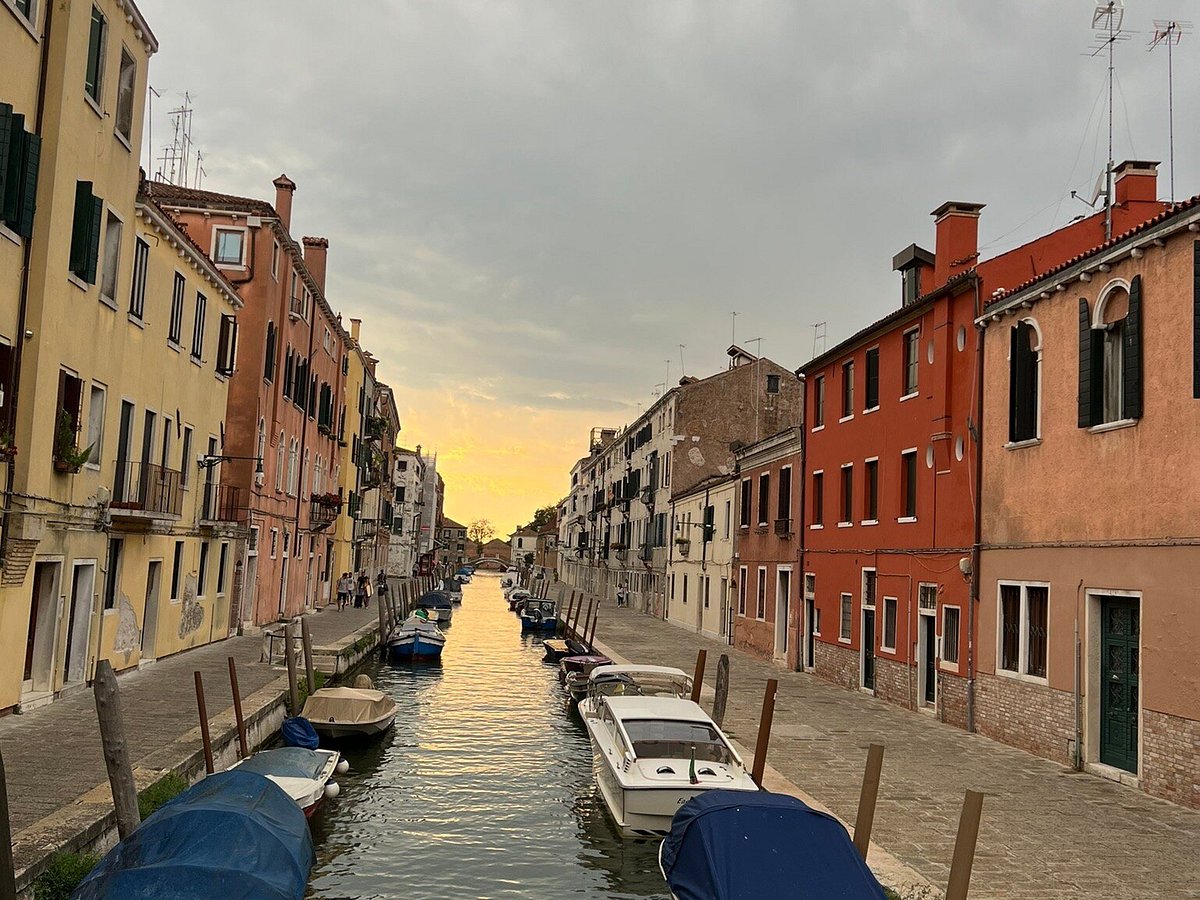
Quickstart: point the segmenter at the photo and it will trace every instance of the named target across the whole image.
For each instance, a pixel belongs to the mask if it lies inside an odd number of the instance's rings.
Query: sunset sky
[[[285,171],[297,184],[292,233],[330,239],[328,295],[336,310],[364,319],[363,344],[381,360],[380,377],[394,387],[403,422],[402,443],[435,452],[447,486],[446,513],[464,523],[487,516],[502,536],[563,495],[591,427],[631,422],[669,376],[709,374],[722,366],[735,309],[738,339],[762,338],[761,352],[792,368],[813,355],[813,323],[825,322],[830,345],[892,309],[901,299],[890,257],[914,241],[932,249],[932,209],[947,199],[987,202],[979,228],[985,258],[1089,211],[1070,191],[1089,196],[1105,159],[1104,62],[1087,57],[1091,4],[912,0],[904,3],[686,2],[679,0],[497,0],[327,3],[314,0],[138,0],[162,47],[151,63],[154,153],[169,139],[168,111],[189,91],[194,106],[193,139],[203,152],[204,188],[272,199],[271,179]],[[1178,14],[1178,1],[1132,3],[1125,26],[1140,31],[1119,50],[1114,157],[1167,160],[1166,57],[1145,51],[1154,18]],[[1200,47],[1181,46],[1175,56],[1176,132],[1193,135],[1200,112]],[[1200,191],[1200,143],[1184,140],[1176,149],[1177,195]],[[1160,197],[1169,191],[1165,164],[1160,171]]]

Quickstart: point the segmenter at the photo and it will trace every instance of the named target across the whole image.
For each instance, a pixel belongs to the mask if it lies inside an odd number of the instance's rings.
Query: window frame
[[[878,524],[878,509],[879,481],[878,477],[879,457],[872,457],[864,460],[864,489],[863,493],[864,517],[860,524],[865,525],[873,525]]]
[[[195,300],[192,342],[190,352],[190,358],[197,363],[203,363],[204,333],[206,325],[207,297],[203,292],[197,290]]]
[[[92,453],[84,465],[87,468],[98,471],[102,465],[102,457],[105,428],[105,419],[107,412],[107,385],[94,380],[89,384],[88,401],[88,421],[87,446],[92,446]],[[97,432],[93,435],[93,425],[95,421],[93,414],[97,392],[100,396],[100,413]]]
[[[941,639],[938,656],[940,669],[955,673],[960,672],[961,644],[961,607],[957,605],[943,605],[941,611]],[[946,655],[947,648],[950,644],[946,637],[951,633],[947,623],[947,616],[952,611],[956,620],[953,634],[954,660],[948,659]]]
[[[128,315],[141,324],[144,318],[145,299],[148,277],[150,244],[140,235],[135,235],[135,244],[131,280]]]
[[[187,278],[182,272],[175,270],[172,285],[171,310],[169,319],[167,344],[176,350],[182,352],[182,326],[187,287]]]
[[[227,269],[246,269],[247,247],[250,231],[247,227],[224,224],[214,224],[212,238],[213,262],[218,268]],[[235,234],[239,235],[239,255],[237,261],[222,259],[220,253],[222,235]]]
[[[752,515],[751,500],[751,488],[752,480],[748,477],[741,479],[741,487],[739,528],[745,530],[750,528]]]
[[[880,347],[877,345],[865,350],[865,369],[864,406],[863,413],[867,414],[878,410],[880,405]]]
[[[127,149],[131,150],[137,88],[138,70],[137,59],[122,41],[119,63],[116,105],[114,117],[114,132]],[[131,73],[128,86],[125,82],[127,72]],[[124,65],[128,59],[129,66]],[[123,119],[128,119],[123,124]]]
[[[99,278],[99,296],[102,302],[114,309],[118,307],[117,298],[121,261],[121,253],[124,236],[124,221],[111,206],[105,204],[103,241],[100,249],[102,269]],[[110,237],[115,223],[116,229],[115,243]]]
[[[810,529],[822,529],[824,525],[824,470],[817,470],[812,473],[812,501],[810,513],[811,519]]]
[[[854,419],[855,410],[854,403],[854,372],[855,364],[853,358],[843,362],[841,366],[842,396],[840,423]]]
[[[1031,395],[1022,397],[1017,394],[1017,364],[1013,357],[1014,342],[1011,338],[1007,356],[1008,369],[1009,417],[1009,435],[1004,447],[1009,448],[1028,446],[1040,442],[1042,433],[1041,426],[1042,396],[1043,340],[1040,328],[1033,317],[1026,317],[1017,321],[1010,329],[1010,334],[1024,327],[1030,332],[1033,340],[1028,352],[1032,355],[1030,377],[1032,382]],[[1032,435],[1018,434],[1018,404],[1023,401],[1032,404]]]
[[[913,447],[901,451],[901,480],[900,501],[901,507],[900,514],[897,518],[898,523],[912,523],[917,521],[919,508],[917,489],[919,470],[919,465],[917,459],[917,448]]]
[[[901,400],[911,399],[919,394],[920,330],[919,324],[904,331],[902,335]]]
[[[814,409],[813,416],[814,424],[811,431],[815,432],[824,428],[825,420],[826,377],[823,373],[814,377]]]
[[[768,567],[764,566],[758,566],[757,570],[755,619],[758,621],[766,621],[767,601],[766,591]]]
[[[771,474],[769,470],[759,473],[757,486],[758,498],[758,520],[756,524],[760,528],[769,527]]]
[[[101,104],[104,87],[105,61],[109,28],[107,16],[93,3],[92,13],[89,19],[89,29],[87,43],[87,53],[84,63],[84,100],[89,103],[99,115],[103,115]],[[95,48],[95,58],[93,61],[93,45],[96,41],[100,45]],[[99,26],[99,33],[97,38],[97,26]]]
[[[743,565],[739,567],[738,592],[738,616],[744,618],[746,615],[748,588],[747,589],[748,567]]]
[[[880,634],[880,650],[895,654],[898,638],[898,597],[884,595],[883,600],[883,610]],[[890,615],[891,642],[888,641],[889,617]]]
[[[848,645],[852,643],[853,623],[853,595],[849,592],[841,592],[839,596],[839,629],[838,642]]]
[[[1050,636],[1050,583],[1040,581],[1018,581],[1005,579],[997,581],[997,618],[996,673],[1005,677],[1039,684],[1048,685]],[[1042,651],[1045,673],[1041,675],[1029,673],[1029,647],[1031,635],[1029,616],[1029,588],[1045,590],[1046,617]],[[1019,588],[1018,605],[1017,670],[1006,668],[1004,655],[1005,625],[1003,587]]]
[[[854,483],[853,462],[841,464],[839,471],[839,512],[838,527],[846,527],[853,525],[853,507]]]

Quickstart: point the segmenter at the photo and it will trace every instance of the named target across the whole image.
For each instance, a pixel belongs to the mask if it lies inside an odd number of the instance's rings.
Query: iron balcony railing
[[[161,516],[180,517],[184,498],[181,472],[155,464],[117,460],[112,499],[110,507],[115,516],[125,512]]]
[[[245,506],[242,501],[242,489],[232,485],[217,483],[209,483],[202,486],[201,510],[200,517],[202,522],[240,523],[243,519]]]

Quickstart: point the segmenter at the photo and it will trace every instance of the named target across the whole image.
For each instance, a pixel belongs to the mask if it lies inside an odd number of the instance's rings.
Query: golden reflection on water
[[[315,898],[518,898],[645,898],[668,899],[657,865],[658,841],[621,840],[593,786],[587,731],[567,704],[553,667],[543,664],[540,638],[521,634],[519,621],[503,601],[497,576],[478,575],[464,589],[464,604],[456,607],[441,666],[373,664],[368,671],[380,689],[391,692],[399,707],[395,728],[377,740],[343,747],[352,769],[339,779],[342,795],[323,806],[312,821],[317,854],[308,896]]]

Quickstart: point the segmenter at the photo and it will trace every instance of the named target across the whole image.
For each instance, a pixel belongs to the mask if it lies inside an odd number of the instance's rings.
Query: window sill
[[[853,419],[855,415],[851,414],[838,419],[839,424],[847,422]]]
[[[825,526],[822,524],[812,524],[809,526],[810,530],[822,530]]]
[[[960,666],[956,663],[948,663],[940,660],[938,667],[939,671],[951,674],[958,675],[960,671]]]
[[[118,130],[114,129],[113,135],[118,141],[128,152],[132,153],[132,148],[129,139]]]
[[[838,637],[838,644],[851,645],[852,642],[850,638]]]
[[[870,414],[878,411],[880,408],[878,404],[873,406],[862,411],[864,415]]]
[[[168,347],[176,352],[182,353],[182,346],[178,343],[169,339],[168,338],[167,345]]]
[[[83,96],[84,101],[92,110],[96,115],[102,119],[104,118],[104,113],[97,101],[88,94],[85,88],[85,92]]]
[[[854,522],[839,522],[837,528],[848,528],[853,527]]]
[[[113,298],[106,296],[102,291],[98,298],[101,303],[115,312],[119,309],[117,303]]]
[[[222,271],[227,271],[244,272],[248,271],[247,267],[243,261],[239,260],[238,262],[215,262],[216,267]]]
[[[1134,426],[1138,423],[1138,419],[1123,419],[1094,426],[1088,429],[1089,433],[1096,434],[1123,429]]]
[[[810,432],[815,433],[824,430],[825,426],[822,424],[812,428]]]
[[[879,521],[876,519],[870,519],[866,520],[862,520],[859,524],[862,526],[874,526],[879,524]]]
[[[0,223],[0,236],[19,247],[23,247],[23,241],[22,237],[10,229],[2,223]]]
[[[189,355],[189,359],[192,364],[199,368],[203,368],[203,360],[193,355]]]
[[[891,647],[881,644],[879,648],[881,652],[890,653],[895,655],[896,651],[896,647]]]
[[[67,281],[82,291],[86,293],[89,291],[91,286],[72,272],[67,273]]]
[[[146,329],[146,322],[141,318],[132,313],[128,313],[127,316],[129,323],[134,325],[140,329]]]
[[[997,666],[996,671],[997,676],[1003,677],[1017,681],[1021,681],[1044,686],[1048,686],[1048,677],[1043,677],[1028,675],[1009,670],[1005,670]]]
[[[917,517],[913,516],[910,517],[906,516],[904,517],[898,517],[896,521],[901,524],[908,524],[917,522]]]
[[[910,400],[919,396],[919,390],[916,390],[901,396],[899,399],[899,402],[904,402]]]
[[[1015,450],[1038,446],[1042,444],[1042,440],[1039,436],[1038,438],[1025,439],[1023,440],[1006,442],[1002,447],[1007,450]]]

